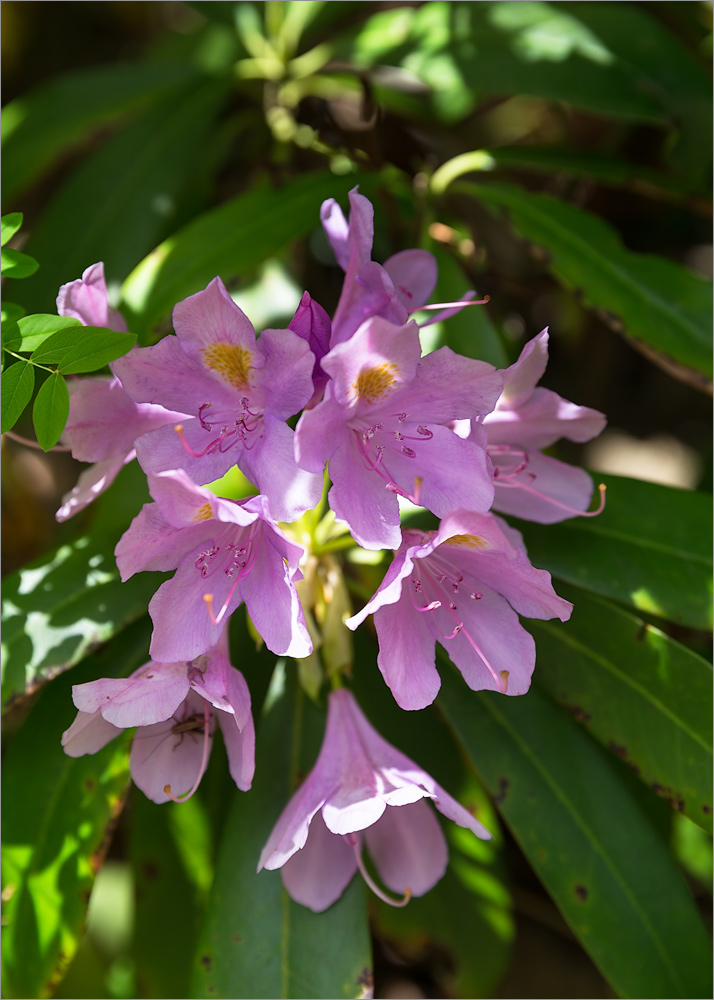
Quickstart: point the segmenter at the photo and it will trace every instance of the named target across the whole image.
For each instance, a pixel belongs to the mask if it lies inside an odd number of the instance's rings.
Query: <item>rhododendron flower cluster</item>
[[[174,572],[156,591],[148,608],[153,624],[149,661],[127,679],[99,679],[73,688],[77,717],[62,739],[70,756],[95,752],[124,729],[136,727],[131,753],[132,779],[153,802],[181,801],[194,794],[206,769],[216,726],[220,726],[232,776],[239,790],[250,790],[255,766],[255,735],[248,684],[229,659],[230,620],[242,603],[267,649],[305,663],[320,650],[332,682],[324,741],[317,761],[280,816],[256,866],[279,869],[291,897],[318,912],[332,905],[358,869],[375,893],[397,905],[426,892],[443,876],[449,858],[444,834],[432,809],[484,839],[491,834],[422,769],[376,732],[346,684],[344,647],[353,631],[372,614],[378,641],[376,664],[402,710],[423,710],[436,699],[441,682],[434,654],[438,642],[472,688],[512,697],[527,693],[536,661],[535,643],[518,617],[567,620],[573,607],[554,592],[549,574],[531,565],[521,535],[493,511],[547,523],[590,513],[591,477],[541,452],[561,437],[583,442],[603,430],[604,416],[537,386],[547,365],[547,330],[533,339],[505,372],[442,347],[423,354],[415,312],[426,305],[437,282],[436,261],[426,250],[405,250],[381,264],[372,260],[373,208],[355,189],[348,220],[333,199],[322,205],[321,220],[345,279],[333,318],[306,291],[288,327],[257,332],[217,277],[173,308],[174,331],[150,347],[136,347],[111,366],[112,378],[76,379],[64,439],[78,460],[93,463],[63,502],[58,519],[72,517],[109,486],[125,463],[138,458],[151,496],[114,550],[122,581],[142,571]],[[317,603],[318,534],[342,531],[367,550],[392,550],[392,560],[372,599],[352,617],[324,614]],[[59,291],[58,311],[85,324],[123,327],[123,318],[109,308],[101,263]],[[345,584],[333,555],[319,600],[347,606]],[[222,496],[216,482],[235,466],[255,492],[238,499]],[[429,510],[436,526],[428,530],[403,527],[404,508]],[[473,302],[472,292],[458,302],[434,304],[442,321]],[[373,865],[388,895],[364,866],[364,851]]]

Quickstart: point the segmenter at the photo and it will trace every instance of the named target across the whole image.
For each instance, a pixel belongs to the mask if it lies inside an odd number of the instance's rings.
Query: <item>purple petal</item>
[[[73,686],[73,702],[80,711],[89,713],[99,711],[107,721],[120,728],[151,725],[170,718],[189,692],[186,662],[176,663],[158,663],[148,662],[128,678],[103,678],[92,682]]]
[[[513,485],[502,485],[498,478],[494,480],[495,490],[493,509],[498,512],[545,524],[556,523],[589,509],[593,492],[592,478],[582,469],[569,465],[549,456],[531,450],[527,454],[527,465],[523,472],[512,478]],[[491,454],[491,459],[495,467],[499,467],[499,454]]]
[[[543,331],[524,346],[517,361],[503,372],[504,376],[504,387],[503,394],[499,402],[499,408],[506,409],[513,409],[521,406],[529,399],[536,385],[544,374],[548,360],[548,348],[549,336],[547,326]]]
[[[413,896],[423,896],[444,876],[448,862],[448,849],[442,829],[431,808],[423,799],[411,804],[399,807],[390,807],[376,824],[365,832],[366,845],[383,883],[395,893],[404,894],[407,888]]]
[[[350,265],[357,267],[371,258],[373,239],[373,207],[367,198],[359,194],[356,188],[349,192],[350,210],[350,219],[348,224],[340,207],[333,198],[323,202],[320,215],[323,226],[329,242],[342,269],[347,271]]]
[[[354,442],[350,441],[349,445],[339,448],[329,460],[329,473],[333,486],[329,493],[329,503],[337,519],[347,523],[356,541],[365,548],[375,550],[386,548],[397,549],[401,541],[399,507],[396,494],[387,490],[385,482],[372,470],[366,468]]]
[[[405,582],[402,599],[398,603],[385,606],[375,612],[374,620],[379,640],[378,666],[395,699],[401,708],[407,710],[421,709],[433,703],[441,685],[441,681],[435,665],[435,640],[429,628],[429,612],[418,612],[412,605],[409,594],[410,582]]]
[[[66,521],[84,509],[111,485],[124,465],[136,458],[136,452],[132,449],[128,454],[96,463],[81,472],[76,485],[68,492],[63,495],[61,506],[55,514],[56,519],[60,522]]]
[[[263,391],[265,399],[265,411],[280,420],[286,420],[302,409],[312,396],[314,390],[312,376],[315,358],[306,340],[290,329],[277,330],[267,329],[260,334],[259,346],[264,358],[264,365],[256,375],[257,386]]]
[[[427,302],[436,285],[438,269],[435,257],[426,250],[416,249],[408,249],[392,256],[385,261],[383,266],[391,279],[401,301],[408,310],[413,310]]]
[[[320,362],[323,356],[328,353],[331,334],[331,323],[328,315],[321,305],[306,292],[305,292],[293,318],[289,324],[289,328],[307,342],[315,358],[313,378],[317,372],[322,372]]]
[[[356,330],[370,318],[380,317],[397,326],[404,325],[408,320],[408,313],[401,301],[387,272],[380,264],[372,261],[365,261],[356,272],[350,267],[345,277],[343,288],[332,322],[332,330],[331,343],[333,347],[350,339]]]
[[[149,489],[167,523],[176,528],[181,529],[200,524],[212,519],[245,527],[256,521],[256,513],[246,510],[242,504],[218,497],[209,490],[199,487],[182,470],[165,472],[148,476]]]
[[[337,449],[350,441],[351,433],[344,424],[344,410],[333,400],[329,385],[326,397],[312,409],[303,412],[297,424],[294,440],[295,458],[300,467],[311,472],[322,474],[326,462]]]
[[[256,338],[253,326],[243,312],[232,300],[220,278],[216,276],[205,289],[186,298],[176,305],[173,312],[173,324],[182,348],[188,357],[199,363],[203,368],[223,379],[224,383],[235,388],[237,371],[232,362],[237,360],[239,369],[250,382],[251,368],[259,368],[263,362],[256,352]],[[226,345],[229,350],[215,350],[217,345]],[[230,351],[230,347],[238,348],[243,354]]]
[[[268,414],[264,419],[264,434],[252,450],[243,450],[238,453],[238,464],[248,479],[256,485],[262,494],[268,498],[270,513],[273,520],[290,522],[299,518],[305,511],[313,508],[319,502],[323,486],[323,476],[299,467],[295,458],[294,432],[288,425]]]
[[[226,629],[219,644],[206,655],[207,659],[205,667],[201,670],[200,659],[190,672],[190,684],[193,690],[219,710],[234,717],[236,727],[241,731],[251,720],[251,701],[248,686],[242,674],[231,666],[226,654],[221,648],[221,643],[225,644]]]
[[[222,451],[217,446],[213,452],[201,454],[211,442],[218,438],[218,432],[207,432],[196,418],[186,418],[180,421],[183,438],[191,452],[187,450],[176,430],[176,424],[170,424],[147,433],[138,438],[136,442],[137,457],[142,468],[147,474],[157,474],[177,469],[183,470],[195,482],[201,485],[212,482],[220,478],[235,465],[241,454],[237,447]]]
[[[291,798],[271,832],[261,854],[257,870],[264,868],[273,870],[283,866],[288,859],[305,845],[312,819],[322,806],[326,792],[330,790],[335,780],[335,768],[326,768],[322,774],[316,767]]]
[[[172,526],[163,516],[158,504],[150,503],[144,505],[115,547],[115,556],[123,583],[137,572],[145,570],[166,571],[176,567],[186,552],[194,548],[206,530],[205,524],[200,522],[190,528],[178,529]],[[165,662],[173,662],[174,658],[170,658]]]
[[[228,760],[230,774],[239,789],[245,791],[250,789],[254,775],[255,767],[255,731],[252,718],[250,714],[242,729],[238,728],[237,721],[234,717],[221,711],[218,715],[218,722],[221,728]]]
[[[95,753],[101,749],[122,731],[104,719],[98,711],[90,714],[79,711],[71,726],[62,734],[61,744],[69,757],[76,757]]]
[[[209,755],[213,737],[210,728],[207,734],[200,723],[205,702],[190,691],[182,709],[174,717],[155,725],[140,728],[134,737],[130,759],[130,768],[132,779],[148,798],[157,803],[169,802],[169,797],[164,791],[164,786],[170,785],[174,796],[182,796],[191,789],[201,770],[205,738],[209,740]],[[192,720],[196,721],[197,728],[176,732],[172,731],[179,725],[185,725]]]
[[[120,332],[126,332],[128,328],[121,314],[109,308],[107,296],[103,262],[99,262],[85,269],[81,278],[61,286],[56,301],[58,314],[78,319],[85,326],[107,327]]]
[[[354,852],[344,838],[330,833],[319,814],[313,818],[307,843],[283,865],[281,874],[285,888],[293,900],[317,912],[322,912],[334,903],[342,894],[357,870],[357,864]]]
[[[601,412],[571,403],[550,390],[537,387],[527,401],[514,409],[506,410],[498,409],[484,418],[490,446],[503,444],[538,449],[546,448],[560,438],[581,442],[589,440],[597,435],[604,429],[606,418]]]
[[[490,412],[496,404],[502,387],[502,374],[487,363],[460,356],[445,346],[423,357],[418,365],[417,376],[411,383],[396,393],[392,401],[400,409],[408,412],[410,419],[416,423],[435,423],[444,424],[460,418],[469,418]]]

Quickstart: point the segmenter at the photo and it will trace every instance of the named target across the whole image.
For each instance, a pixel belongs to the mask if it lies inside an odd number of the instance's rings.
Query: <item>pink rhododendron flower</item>
[[[416,323],[397,326],[375,316],[363,324],[348,342],[336,345],[321,363],[331,377],[323,400],[299,419],[295,441],[298,464],[315,473],[321,472],[327,460],[333,485],[328,498],[336,517],[346,522],[358,542],[367,549],[398,548],[401,538],[397,493],[442,516],[459,507],[487,511],[493,500],[491,473],[483,448],[454,434],[449,425],[454,419],[488,413],[501,392],[502,378],[491,365],[462,357],[444,347],[422,358]]]
[[[126,332],[128,328],[122,314],[109,307],[104,272],[104,262],[99,262],[87,268],[83,273],[81,278],[61,286],[56,301],[58,315],[77,318],[85,326],[105,327],[120,332]]]
[[[548,333],[547,328],[525,345],[518,360],[505,371],[504,390],[494,410],[482,419],[487,436],[487,452],[493,464],[495,493],[493,508],[500,512],[541,523],[553,523],[588,512],[594,485],[587,472],[541,453],[561,437],[581,443],[595,437],[604,429],[606,418],[602,413],[588,407],[575,405],[549,390],[537,385],[545,370],[548,358]],[[483,444],[481,427],[472,426],[470,438]]]
[[[459,510],[444,518],[437,532],[405,531],[402,543],[379,589],[363,610],[345,622],[353,630],[372,612],[379,640],[378,665],[398,704],[405,709],[421,709],[434,701],[441,683],[435,664],[435,643],[442,644],[472,690],[493,690],[516,696],[527,692],[535,663],[535,644],[529,633],[520,625],[517,614],[539,619],[568,619],[573,605],[554,594],[549,573],[531,566],[519,533],[492,515]]]
[[[136,445],[139,462],[148,473],[182,469],[198,484],[213,482],[236,464],[267,498],[274,520],[292,521],[319,502],[323,479],[297,467],[295,462],[292,431],[284,421],[308,403],[314,392],[312,373],[315,359],[306,341],[291,330],[265,330],[257,340],[252,324],[230,297],[218,276],[203,290],[177,304],[172,315],[177,336],[167,336],[154,346],[136,349],[113,364],[127,392],[138,403],[153,403],[192,414],[179,425],[162,427],[141,437]]]
[[[366,873],[361,853],[365,845],[383,883],[394,892],[405,894],[400,906],[411,896],[421,896],[436,884],[446,871],[448,850],[441,827],[424,800],[430,800],[441,813],[485,840],[492,835],[424,771],[380,736],[363,715],[353,695],[344,688],[330,693],[326,731],[320,754],[310,774],[291,799],[271,833],[261,855],[257,870],[282,868],[283,884],[293,899],[319,913],[337,901],[358,868],[374,892],[391,902]]]
[[[213,648],[194,662],[166,663],[148,662],[126,679],[105,678],[73,687],[73,699],[79,715],[63,735],[62,744],[67,754],[73,757],[96,752],[126,728],[139,727],[132,743],[130,769],[133,781],[149,798],[158,803],[188,798],[196,789],[207,766],[216,722],[220,725],[229,762],[230,773],[238,787],[245,791],[250,788],[254,772],[255,737],[249,692],[243,675],[230,664],[225,630]]]
[[[148,476],[150,493],[156,502],[145,505],[117,544],[115,554],[122,581],[142,570],[178,570],[172,579],[162,584],[148,606],[154,625],[150,652],[153,658],[162,662],[194,659],[216,643],[222,630],[222,623],[244,600],[252,621],[273,653],[304,658],[313,650],[294,582],[302,577],[297,565],[305,549],[285,536],[269,517],[265,497],[259,496],[237,502],[216,497],[210,490],[196,486],[181,470]]]

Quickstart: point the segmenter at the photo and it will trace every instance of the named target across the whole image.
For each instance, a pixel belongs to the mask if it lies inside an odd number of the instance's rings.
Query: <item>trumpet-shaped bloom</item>
[[[228,294],[220,278],[213,279],[205,289],[177,304],[172,315],[177,336],[167,336],[155,346],[137,349],[114,363],[114,370],[135,402],[154,403],[192,415],[179,425],[162,427],[142,436],[136,443],[138,459],[148,474],[181,468],[198,484],[213,482],[236,464],[267,498],[272,518],[291,522],[319,501],[323,479],[298,468],[294,457],[293,432],[284,421],[308,403],[314,392],[312,375],[315,359],[306,340],[291,330],[264,330],[257,341],[253,326]]]
[[[448,859],[447,845],[438,821],[424,800],[430,800],[442,814],[486,840],[491,834],[424,771],[381,737],[365,718],[352,694],[344,688],[330,693],[325,739],[313,770],[291,799],[271,833],[261,855],[258,870],[282,868],[283,883],[293,899],[319,913],[327,908],[340,896],[358,868],[374,891],[385,898],[364,869],[362,850],[365,845],[384,885],[407,898],[425,894],[444,874]]]
[[[105,678],[73,687],[73,698],[78,713],[73,723],[63,735],[62,744],[67,754],[73,757],[96,752],[126,728],[139,726],[132,745],[130,768],[133,781],[149,798],[158,803],[190,795],[197,788],[208,762],[216,722],[220,725],[228,757],[231,776],[241,790],[249,790],[253,779],[255,736],[248,687],[241,673],[230,664],[225,630],[214,647],[194,662],[166,663],[148,662],[126,679]]]
[[[573,605],[555,595],[548,572],[534,568],[528,559],[519,533],[492,515],[458,510],[444,519],[436,532],[405,531],[402,543],[379,589],[363,610],[345,622],[353,630],[372,612],[379,640],[378,665],[399,706],[405,709],[421,709],[434,701],[441,683],[435,662],[435,642],[442,644],[472,690],[490,689],[515,696],[527,692],[535,663],[535,643],[520,623],[516,612],[531,618],[568,620]]]
[[[122,581],[142,570],[177,570],[173,578],[162,584],[148,606],[154,625],[150,652],[153,658],[162,662],[194,659],[216,643],[222,630],[222,623],[244,600],[253,623],[274,653],[304,658],[313,650],[294,582],[302,577],[297,565],[305,549],[285,536],[269,516],[265,497],[259,496],[239,502],[218,498],[207,489],[198,487],[180,470],[148,476],[150,493],[156,502],[145,505],[117,544],[115,553]]]
[[[504,388],[494,410],[483,419],[488,441],[487,452],[493,464],[495,493],[493,508],[498,511],[541,523],[554,523],[570,517],[585,514],[591,501],[594,486],[590,477],[585,471],[541,453],[541,449],[548,447],[561,437],[581,443],[595,437],[604,429],[606,417],[596,410],[571,403],[553,392],[537,385],[545,370],[548,358],[548,333],[547,328],[525,345],[518,360],[505,371]],[[471,436],[481,442],[481,428],[473,428]]]
[[[389,258],[383,266],[371,260],[374,231],[373,218],[374,212],[371,204],[356,188],[349,192],[350,212],[349,224],[334,198],[324,201],[321,210],[321,218],[328,240],[345,275],[342,291],[332,323],[331,346],[344,342],[370,317],[379,316],[397,325],[407,323],[409,312],[424,304],[434,289],[437,277],[436,259],[427,251],[416,249],[403,251]]]
[[[465,358],[444,347],[422,358],[417,326],[412,322],[400,327],[375,316],[362,325],[348,342],[336,345],[321,363],[331,377],[322,402],[301,416],[296,432],[297,463],[314,473],[321,472],[327,460],[333,485],[328,498],[336,516],[347,523],[358,542],[367,549],[397,548],[400,542],[398,493],[442,516],[459,507],[486,512],[494,499],[491,472],[483,447],[454,435],[449,425],[454,419],[485,414],[493,407],[502,387],[502,377],[489,364]]]

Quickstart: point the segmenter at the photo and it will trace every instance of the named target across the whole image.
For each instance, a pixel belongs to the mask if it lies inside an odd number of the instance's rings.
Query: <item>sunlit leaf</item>
[[[561,705],[568,710],[659,795],[711,833],[712,827],[712,727],[710,699],[713,672],[709,663],[652,626],[605,601],[596,599],[577,589],[559,585],[559,594],[574,602],[573,616],[565,623],[527,621],[527,626],[536,638],[537,654],[536,681]]]
[[[1,246],[5,246],[6,244],[22,226],[23,218],[23,213],[19,212],[15,212],[4,215],[1,220],[0,241]]]
[[[10,248],[3,247],[0,253],[0,271],[4,277],[11,278],[27,278],[36,272],[39,266],[38,262],[31,256]]]
[[[81,326],[80,321],[74,317],[40,313],[22,317],[18,322],[18,327],[22,338],[21,351],[34,351],[49,337],[58,331]]]
[[[534,688],[523,698],[510,698],[490,693],[464,695],[463,681],[445,670],[440,703],[471,761],[494,796],[502,814],[529,861],[587,951],[620,997],[675,997],[708,996],[711,991],[711,961],[708,936],[690,894],[665,846],[601,750],[573,720]]]
[[[58,370],[64,374],[89,372],[97,370],[128,352],[137,339],[133,334],[109,330],[101,327],[81,327],[61,330],[44,340],[31,356],[31,361],[38,364],[58,366]]]
[[[626,478],[594,474],[596,481],[607,484],[606,505],[602,514],[592,518],[576,517],[550,526],[516,522],[523,533],[529,556],[534,565],[549,570],[554,576],[642,611],[697,628],[710,630],[712,618],[711,498],[706,495]]]

